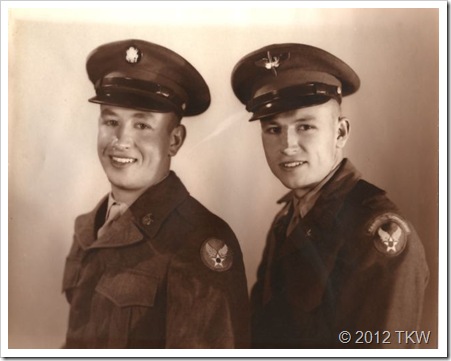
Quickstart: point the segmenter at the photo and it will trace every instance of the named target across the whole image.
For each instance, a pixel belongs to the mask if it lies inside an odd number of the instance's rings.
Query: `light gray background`
[[[187,141],[173,163],[173,167],[193,196],[229,223],[240,240],[244,255],[249,287],[253,285],[269,225],[279,207],[275,202],[287,191],[270,172],[264,159],[258,122],[247,123],[248,115],[231,90],[230,75],[235,63],[248,52],[272,43],[299,42],[321,47],[341,58],[355,69],[363,82],[359,92],[343,100],[344,112],[352,121],[351,138],[345,153],[368,180],[385,189],[415,226],[424,243],[431,274],[425,305],[423,330],[432,330],[431,347],[437,347],[438,210],[438,9],[271,9],[258,8],[235,10],[204,8],[126,10],[108,12],[101,8],[86,10],[10,10],[9,75],[9,348],[58,348],[63,344],[69,308],[60,290],[64,262],[72,241],[73,222],[76,216],[92,209],[110,188],[96,155],[96,141],[98,106],[86,101],[95,92],[86,75],[85,62],[89,52],[102,43],[129,38],[140,38],[168,47],[185,57],[202,73],[211,89],[212,105],[205,114],[184,120],[188,133]]]

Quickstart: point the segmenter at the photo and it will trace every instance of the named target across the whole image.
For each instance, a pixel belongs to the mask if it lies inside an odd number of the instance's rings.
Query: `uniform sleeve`
[[[364,245],[359,254],[355,254],[355,258],[347,261],[355,265],[346,285],[343,285],[343,299],[339,316],[341,329],[337,330],[337,334],[345,330],[350,332],[353,337],[352,347],[391,348],[412,348],[417,346],[416,334],[413,340],[406,337],[406,332],[411,333],[415,331],[420,334],[420,323],[422,314],[424,295],[429,276],[429,272],[425,259],[424,249],[418,236],[413,227],[396,214],[389,213],[374,218],[359,241]],[[371,332],[373,339],[370,343],[363,336],[361,345],[354,342],[366,332]],[[379,331],[377,341],[374,335]]]
[[[199,248],[178,254],[172,261],[169,269],[167,287],[167,311],[166,348],[249,348],[249,304],[246,279],[242,257],[237,241],[227,242],[217,238],[211,238],[205,240]]]

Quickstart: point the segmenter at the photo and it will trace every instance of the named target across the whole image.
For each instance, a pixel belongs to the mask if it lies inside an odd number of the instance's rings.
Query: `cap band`
[[[131,78],[117,77],[103,77],[96,84],[96,94],[100,96],[108,96],[112,93],[124,93],[155,97],[156,95],[164,99],[165,103],[168,101],[173,104],[175,110],[183,113],[186,103],[168,88],[156,83]]]
[[[250,112],[254,112],[262,106],[267,106],[272,103],[277,102],[280,100],[290,100],[294,103],[299,98],[303,98],[318,95],[336,99],[341,104],[341,88],[338,86],[329,85],[320,83],[311,83],[309,84],[297,85],[269,92],[250,100],[246,105],[246,109]]]

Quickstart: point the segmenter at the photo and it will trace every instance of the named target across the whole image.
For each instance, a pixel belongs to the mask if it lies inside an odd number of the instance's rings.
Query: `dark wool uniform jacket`
[[[241,250],[235,235],[225,222],[210,212],[191,196],[176,175],[172,172],[165,180],[149,189],[133,203],[108,232],[98,239],[96,235],[105,218],[107,203],[106,196],[93,211],[76,219],[74,241],[66,262],[63,287],[70,305],[69,323],[65,348],[237,348],[249,346],[249,318],[247,286]]]
[[[291,192],[280,201],[288,203],[276,217],[269,233],[262,260],[258,270],[257,282],[251,294],[253,348],[293,348],[412,347],[412,343],[399,343],[397,331],[411,331],[418,330],[423,304],[424,293],[429,274],[423,247],[418,236],[412,226],[400,216],[398,211],[382,190],[362,180],[350,162],[345,159],[331,179],[323,187],[320,196],[313,207],[300,221],[292,233],[286,236],[286,230],[292,214]],[[340,342],[339,337],[341,331],[348,331],[352,339],[348,342]]]

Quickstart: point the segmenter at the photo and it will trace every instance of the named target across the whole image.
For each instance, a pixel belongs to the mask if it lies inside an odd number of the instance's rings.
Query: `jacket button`
[[[147,226],[149,226],[153,221],[154,223],[154,218],[152,213],[149,213],[145,215],[142,219],[142,223]]]

